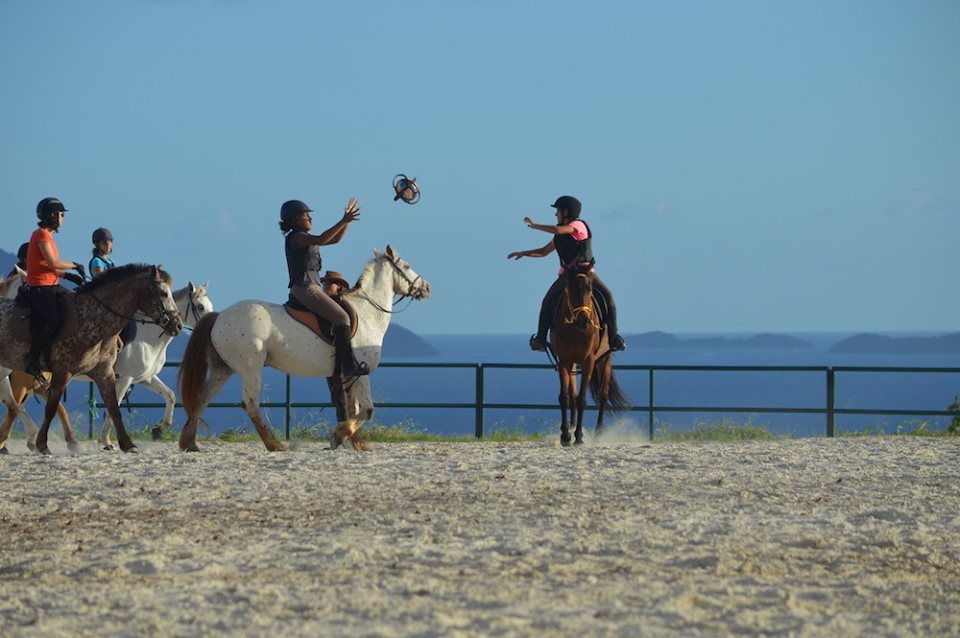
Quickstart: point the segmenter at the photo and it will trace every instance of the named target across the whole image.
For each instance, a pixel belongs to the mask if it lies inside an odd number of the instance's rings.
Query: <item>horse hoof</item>
[[[195,443],[187,446],[181,446],[181,451],[186,452],[200,452],[200,449]]]
[[[582,438],[578,438],[574,441],[574,445],[581,445],[583,444],[583,440]]]
[[[130,445],[130,446],[122,450],[123,452],[128,453],[136,453],[139,451],[136,445]]]
[[[51,454],[50,450],[47,448],[38,448],[37,450],[39,454],[46,456],[50,456]]]
[[[561,445],[564,447],[570,447],[571,445],[571,441],[569,437],[565,438],[561,438]]]
[[[0,455],[8,455],[9,453],[8,449],[6,447],[2,447],[1,449],[0,447]]]
[[[151,431],[152,441],[158,441],[162,440],[163,431],[160,426],[155,426]]]
[[[37,450],[35,443],[29,442],[27,444],[28,450],[32,452],[36,452]]]
[[[102,449],[105,451],[111,451],[115,450],[114,446],[111,444],[105,444]]]
[[[341,439],[334,434],[330,434],[330,450],[335,450],[339,448],[343,443]]]
[[[78,443],[74,441],[67,443],[68,449],[70,452],[74,453],[78,452],[80,448]]]

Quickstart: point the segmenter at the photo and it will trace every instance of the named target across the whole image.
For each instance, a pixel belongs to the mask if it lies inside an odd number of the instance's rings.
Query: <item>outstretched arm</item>
[[[538,249],[527,250],[523,251],[512,252],[508,255],[508,259],[513,259],[517,260],[523,257],[543,257],[548,255],[556,250],[552,241]]]
[[[524,217],[524,222],[532,229],[553,234],[565,235],[574,233],[575,229],[569,225],[555,225],[537,224],[529,217]]]
[[[359,219],[360,213],[360,208],[355,197],[351,197],[345,208],[343,217],[335,224],[319,235],[308,235],[302,236],[301,245],[327,245],[336,243],[340,241],[344,235],[349,224]]]

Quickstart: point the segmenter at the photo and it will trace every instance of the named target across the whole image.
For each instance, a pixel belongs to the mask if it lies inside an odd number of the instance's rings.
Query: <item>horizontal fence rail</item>
[[[634,405],[628,409],[632,412],[645,412],[648,417],[650,440],[654,437],[655,416],[659,413],[719,413],[820,414],[825,416],[825,436],[835,437],[835,418],[839,415],[955,416],[957,412],[947,410],[881,409],[840,408],[835,405],[836,389],[836,378],[839,373],[857,373],[960,374],[960,368],[934,367],[782,366],[750,366],[628,365],[613,365],[616,371],[647,371],[649,402],[645,405]],[[824,374],[824,407],[708,406],[660,405],[655,402],[655,378],[657,372],[811,372]],[[558,403],[494,403],[485,401],[485,371],[495,369],[538,369],[554,371],[554,367],[546,364],[381,362],[378,368],[415,368],[472,369],[476,372],[474,402],[375,402],[376,408],[403,408],[434,409],[447,408],[474,409],[475,438],[483,438],[485,409],[559,410]],[[291,410],[297,408],[334,408],[333,402],[308,402],[292,401],[291,375],[285,375],[285,400],[278,402],[260,402],[260,408],[285,408],[284,426],[286,439],[290,438]],[[94,396],[94,383],[89,383],[89,435],[92,439],[96,411],[104,407]],[[207,408],[242,408],[241,402],[211,402]],[[128,403],[130,408],[163,408],[166,404],[157,402]],[[179,367],[180,362],[167,362],[164,367]],[[588,406],[588,410],[597,410],[592,406]],[[183,407],[178,401],[175,407]]]

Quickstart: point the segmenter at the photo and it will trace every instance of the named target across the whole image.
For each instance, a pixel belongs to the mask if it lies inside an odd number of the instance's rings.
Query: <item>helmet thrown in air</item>
[[[312,211],[307,205],[306,203],[300,200],[290,200],[283,203],[280,214],[281,220],[286,223],[290,223],[298,216],[303,213]]]

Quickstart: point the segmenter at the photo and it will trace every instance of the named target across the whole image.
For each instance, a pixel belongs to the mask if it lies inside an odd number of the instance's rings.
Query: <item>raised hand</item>
[[[360,213],[360,208],[357,200],[355,197],[351,197],[344,210],[343,221],[349,223],[359,219]]]

